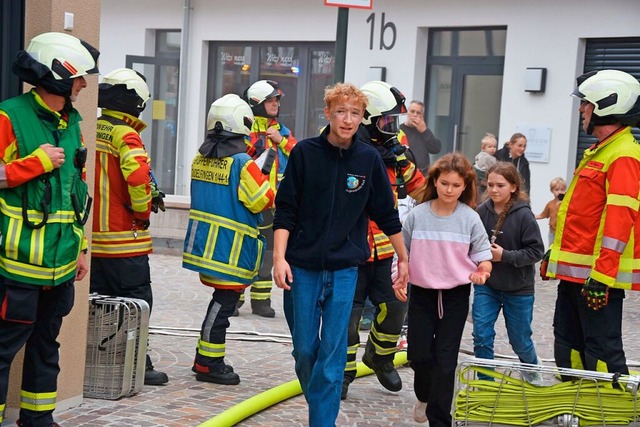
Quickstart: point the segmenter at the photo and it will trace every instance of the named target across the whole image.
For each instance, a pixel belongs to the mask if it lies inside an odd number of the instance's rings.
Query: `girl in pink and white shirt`
[[[490,244],[482,222],[474,209],[476,194],[475,174],[473,168],[464,155],[456,152],[444,156],[429,169],[426,201],[409,212],[403,224],[403,238],[409,254],[409,280],[411,287],[408,314],[408,358],[414,373],[414,389],[418,401],[414,408],[414,419],[418,422],[425,422],[428,418],[430,427],[449,427],[452,421],[450,412],[459,347],[468,312],[471,283],[484,284],[491,272],[491,257]]]

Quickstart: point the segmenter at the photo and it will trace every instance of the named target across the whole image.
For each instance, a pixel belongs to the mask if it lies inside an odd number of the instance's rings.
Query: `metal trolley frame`
[[[84,387],[84,396],[89,398],[110,399],[114,400],[124,396],[130,396],[140,391],[144,383],[149,322],[149,305],[142,299],[113,297],[91,294],[89,298],[89,320],[88,324]]]
[[[452,412],[452,426],[482,427],[491,426],[554,426],[567,427],[590,426],[640,426],[640,409],[638,405],[638,388],[640,377],[635,375],[623,375],[494,360],[471,358],[460,363],[457,367]],[[532,373],[538,373],[537,378],[542,380],[542,385],[536,386],[527,382]]]

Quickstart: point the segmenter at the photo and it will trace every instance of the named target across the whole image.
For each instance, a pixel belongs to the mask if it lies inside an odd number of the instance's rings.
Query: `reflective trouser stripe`
[[[345,371],[357,371],[356,356],[357,350],[359,346],[359,344],[355,344],[357,345],[348,346],[347,353],[347,360],[345,368]]]
[[[23,390],[21,390],[20,408],[38,412],[53,411],[55,407],[57,392],[36,393]]]
[[[226,344],[223,343],[221,344],[208,343],[200,339],[198,343],[198,353],[203,356],[208,357],[219,357],[223,358],[225,355]]]
[[[265,280],[263,281],[257,281],[252,284],[250,290],[250,298],[253,300],[266,300],[270,298],[271,294],[272,284],[272,280]]]

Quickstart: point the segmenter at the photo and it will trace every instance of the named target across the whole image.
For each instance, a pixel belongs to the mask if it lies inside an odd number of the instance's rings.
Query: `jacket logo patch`
[[[603,163],[594,161],[589,161],[586,166],[597,170],[602,170],[602,169],[604,165]]]
[[[347,189],[346,192],[351,193],[359,191],[363,187],[367,177],[352,174],[348,174],[346,182]]]

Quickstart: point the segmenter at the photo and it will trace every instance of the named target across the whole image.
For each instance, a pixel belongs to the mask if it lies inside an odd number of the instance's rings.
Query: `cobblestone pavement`
[[[145,386],[138,395],[113,401],[86,398],[81,406],[55,414],[56,420],[64,426],[195,426],[219,414],[236,404],[280,384],[296,379],[290,341],[274,342],[267,340],[276,335],[290,335],[283,316],[281,290],[275,288],[273,292],[274,307],[277,313],[274,319],[266,319],[252,314],[248,304],[241,308],[239,317],[232,318],[228,337],[226,362],[232,365],[241,378],[241,383],[235,387],[197,382],[191,370],[199,328],[211,296],[210,289],[200,284],[195,273],[182,269],[180,257],[154,254],[151,259],[154,294],[154,308],[150,322],[153,332],[150,336],[150,353],[157,369],[169,374],[170,382],[164,386]],[[419,425],[412,420],[412,408],[415,402],[412,371],[407,367],[398,369],[405,385],[400,392],[395,393],[385,390],[372,375],[356,379],[350,388],[347,400],[343,401],[337,422],[338,426],[404,426]],[[552,364],[552,323],[555,295],[555,282],[540,282],[536,294],[534,329],[537,351],[545,364]],[[307,405],[301,395],[269,408],[240,422],[237,426],[307,426]],[[629,292],[626,300],[624,325],[625,347],[628,359],[637,360],[640,344],[636,331],[640,315],[637,292]],[[496,353],[512,356],[501,322],[497,327]],[[471,323],[467,323],[462,343],[461,361],[472,352]],[[155,333],[162,330],[173,335]],[[259,333],[264,335],[249,335],[245,333]]]

